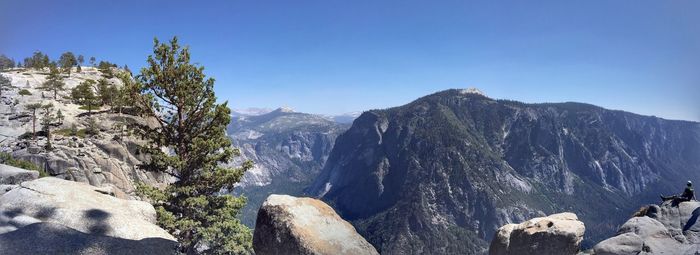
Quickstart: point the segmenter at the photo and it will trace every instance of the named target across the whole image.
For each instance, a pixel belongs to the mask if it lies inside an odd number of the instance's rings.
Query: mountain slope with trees
[[[495,231],[502,225],[562,211],[575,212],[588,228],[584,247],[612,234],[638,204],[658,200],[658,193],[675,193],[687,179],[700,181],[700,124],[695,122],[665,120],[578,103],[532,104],[492,99],[468,90],[448,90],[424,97],[406,105],[389,109],[368,111],[355,120],[351,128],[339,137],[322,172],[308,191],[328,202],[383,254],[449,253],[470,254],[484,252]]]

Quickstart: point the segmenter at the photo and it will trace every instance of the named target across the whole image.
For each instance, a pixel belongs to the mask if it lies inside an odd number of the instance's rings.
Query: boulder
[[[300,198],[284,195],[270,195],[259,209],[254,233],[253,242],[255,253],[259,255],[272,254],[378,254],[374,247],[356,232],[355,228],[337,215],[333,209],[322,201],[310,198]]]
[[[638,254],[642,251],[644,243],[643,239],[638,235],[634,233],[624,233],[611,238],[605,240],[597,244],[593,249],[595,255],[634,255]]]
[[[47,222],[40,222],[31,224],[14,231],[0,235],[0,254],[83,254],[87,255],[118,254],[173,254],[177,243],[169,239],[157,238],[147,238],[139,240],[135,240],[106,236],[83,233],[60,224]]]
[[[544,217],[540,217],[529,220],[519,224],[508,224],[500,228],[496,233],[491,243],[489,250],[489,254],[493,255],[512,254],[536,254],[545,255],[550,254],[554,255],[575,254],[579,251],[580,246],[585,230],[583,222],[579,221],[576,215],[572,213],[560,213]]]
[[[7,165],[3,164],[0,164],[0,184],[12,185],[13,184],[18,184],[22,182],[37,179],[39,176],[39,172],[35,171],[27,170]]]
[[[148,203],[141,201],[119,199],[106,194],[101,190],[87,184],[63,180],[51,177],[47,177],[22,183],[0,196],[0,233],[12,231],[36,222],[43,222],[56,223],[83,233],[115,237],[124,239],[139,240],[146,238],[159,238],[171,240],[175,240],[168,232],[155,225],[156,216],[154,208]]]
[[[620,254],[693,254],[700,253],[700,226],[697,222],[700,212],[700,202],[690,201],[674,205],[670,202],[665,202],[660,205],[649,205],[643,208],[644,214],[630,219],[620,227],[616,235],[599,243],[592,248],[595,255]]]

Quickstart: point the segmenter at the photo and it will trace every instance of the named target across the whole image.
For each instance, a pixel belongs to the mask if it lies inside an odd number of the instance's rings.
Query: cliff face
[[[424,97],[402,107],[366,112],[359,117],[348,131],[340,136],[323,170],[308,191],[328,202],[345,218],[353,222],[360,232],[383,253],[419,253],[424,252],[454,253],[473,253],[485,251],[486,244],[499,226],[559,211],[574,211],[590,230],[584,242],[585,246],[610,235],[639,202],[655,197],[661,192],[676,192],[674,185],[688,179],[697,180],[700,174],[700,127],[698,123],[666,120],[576,103],[546,104],[532,104],[490,99],[480,94],[462,90],[448,90]]]
[[[254,168],[246,172],[236,192],[248,196],[248,202],[243,212],[243,222],[253,228],[258,209],[267,196],[274,193],[280,194],[299,195],[303,194],[303,188],[310,184],[313,179],[319,172],[326,161],[338,135],[346,129],[346,125],[336,123],[316,115],[294,112],[282,108],[265,114],[253,116],[235,116],[228,128],[229,134],[235,146],[241,150],[242,156],[235,159],[234,165],[246,160],[253,160]]]

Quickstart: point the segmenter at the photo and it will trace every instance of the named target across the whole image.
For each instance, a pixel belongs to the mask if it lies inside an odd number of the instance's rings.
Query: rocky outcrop
[[[378,254],[372,245],[371,245],[355,231],[354,227],[342,219],[327,205],[321,201],[309,198],[300,198],[284,195],[270,195],[259,210],[256,223],[253,241],[254,249],[257,255],[274,254],[351,254],[355,255],[372,254]]]
[[[18,184],[22,182],[37,179],[40,174],[36,171],[27,170],[7,165],[3,164],[0,164],[0,185],[11,185]]]
[[[535,218],[519,224],[508,224],[500,228],[493,239],[490,246],[489,255],[518,255],[522,254],[557,255],[575,254],[578,252],[585,230],[584,222],[579,221],[576,215],[572,213],[561,213],[543,217]]]
[[[697,221],[700,216],[700,202],[692,202],[683,202],[677,205],[667,202],[660,205],[649,205],[641,210],[642,214],[630,219],[619,228],[617,235],[601,242],[594,246],[593,253],[598,255],[652,254],[695,254],[700,253],[700,225]]]
[[[69,254],[92,255],[125,255],[140,254],[167,255],[174,254],[173,250],[176,243],[171,240],[159,238],[147,238],[139,240],[133,240],[85,233],[72,229],[60,224],[47,222],[34,223],[15,231],[0,235],[0,254],[6,255],[17,254]]]
[[[172,181],[167,176],[144,171],[136,168],[143,158],[136,147],[142,141],[132,136],[123,128],[127,123],[146,122],[141,118],[106,108],[93,110],[91,115],[70,100],[70,90],[87,79],[98,80],[102,78],[101,73],[94,67],[86,67],[79,73],[73,73],[64,79],[65,90],[58,91],[57,100],[47,94],[40,88],[48,75],[45,71],[20,69],[0,73],[0,75],[11,78],[13,85],[3,92],[0,101],[0,134],[8,136],[0,140],[0,151],[11,153],[14,158],[29,161],[42,168],[50,175],[58,178],[118,189],[115,193],[133,195],[135,182],[140,182],[155,186]],[[37,121],[37,135],[36,140],[31,136],[32,124],[32,116],[26,106],[34,103],[51,104],[54,116],[60,110],[63,118],[52,125],[51,144],[53,148],[48,151],[44,146],[49,142]],[[84,133],[92,121],[94,119],[95,127],[100,130],[99,134],[89,135]],[[121,81],[115,77],[107,81],[117,86],[121,86]],[[17,93],[23,88],[32,94],[21,96]],[[122,112],[129,112],[128,107]]]
[[[0,233],[18,231],[27,226],[39,222],[54,223],[87,234],[133,240],[139,240],[149,238],[158,238],[172,243],[173,237],[164,230],[155,225],[156,215],[154,208],[147,202],[119,199],[109,195],[111,191],[94,187],[87,184],[48,177],[22,183],[0,196]],[[52,227],[48,229],[57,229]]]

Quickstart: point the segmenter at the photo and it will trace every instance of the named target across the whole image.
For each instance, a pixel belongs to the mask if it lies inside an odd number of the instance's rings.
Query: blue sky
[[[206,66],[205,72],[217,80],[216,89],[218,98],[229,101],[232,108],[288,106],[304,112],[333,114],[401,105],[426,94],[450,88],[477,87],[491,97],[531,102],[552,102],[575,101],[666,118],[700,121],[700,52],[700,1],[690,0],[667,1],[292,1],[69,1],[0,0],[0,52],[17,59],[27,57],[35,50],[42,50],[54,58],[67,51],[108,60],[135,70],[144,65],[155,36],[165,41],[176,34],[182,43],[190,45],[194,61]]]

